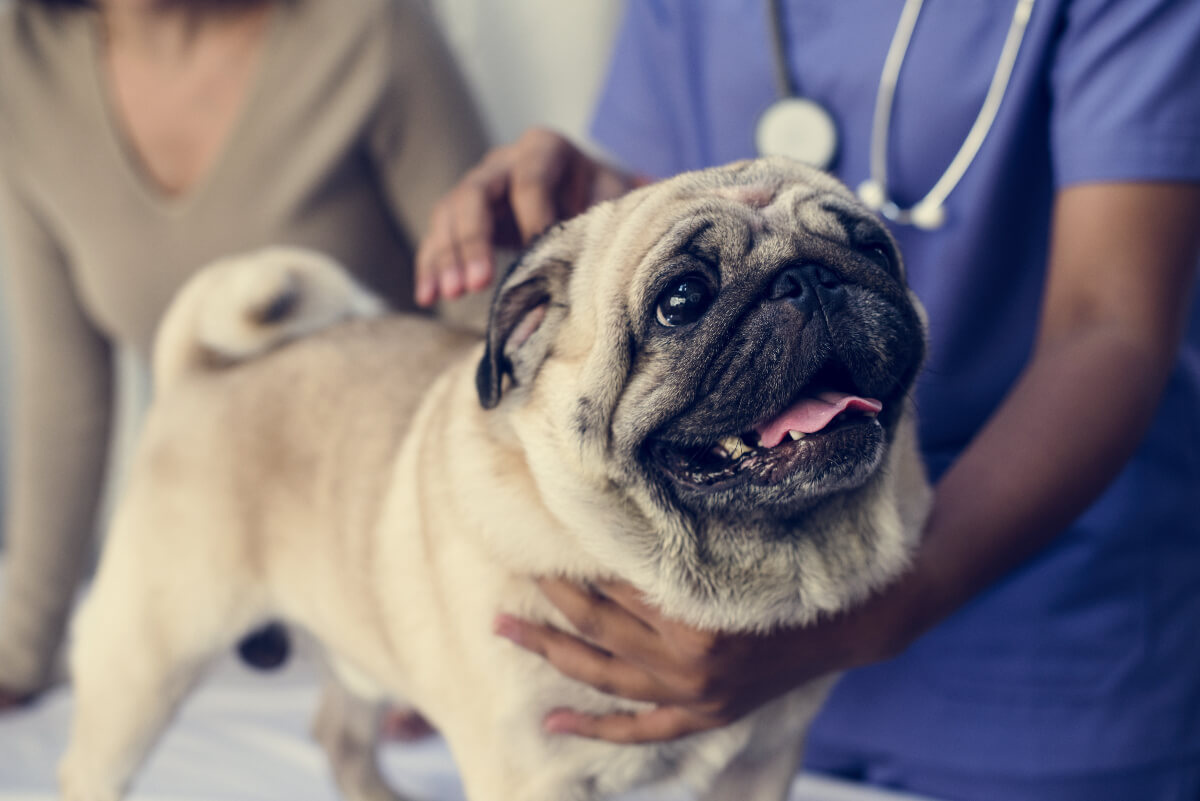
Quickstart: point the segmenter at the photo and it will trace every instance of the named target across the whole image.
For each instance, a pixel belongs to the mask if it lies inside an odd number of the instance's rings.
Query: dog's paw
[[[60,801],[118,801],[122,794],[107,782],[97,780],[81,768],[77,761],[67,758],[61,764],[58,771]]]
[[[110,790],[99,790],[93,787],[83,787],[76,784],[64,782],[60,786],[60,801],[118,801],[120,794]]]

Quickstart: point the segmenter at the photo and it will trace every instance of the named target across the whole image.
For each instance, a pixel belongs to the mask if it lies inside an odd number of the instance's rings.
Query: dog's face
[[[625,576],[643,569],[641,587],[665,605],[724,604],[771,581],[790,585],[808,579],[806,607],[813,607],[820,584],[851,584],[815,605],[836,608],[897,570],[911,538],[904,523],[883,520],[896,510],[893,469],[915,465],[908,394],[924,354],[924,329],[919,309],[905,286],[900,257],[887,231],[838,181],[786,160],[761,160],[680,176],[596,209],[549,232],[510,273],[498,291],[478,384],[484,406],[496,406],[507,391],[527,453],[550,504],[560,503],[566,520],[586,516],[598,498],[637,511],[611,532],[609,515],[578,524],[583,537]],[[730,620],[700,613],[697,619],[727,626]]]

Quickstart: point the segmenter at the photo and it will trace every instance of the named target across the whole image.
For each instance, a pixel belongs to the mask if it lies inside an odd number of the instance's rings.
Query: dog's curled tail
[[[223,259],[206,266],[185,283],[169,307],[159,327],[152,358],[156,393],[166,390],[188,374],[216,369],[252,359],[285,343],[350,319],[378,316],[387,309],[382,300],[356,283],[335,261],[315,251],[294,247],[273,247]]]

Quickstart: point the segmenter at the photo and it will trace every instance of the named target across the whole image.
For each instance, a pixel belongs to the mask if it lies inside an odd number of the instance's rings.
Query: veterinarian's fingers
[[[439,277],[442,271],[450,266],[446,263],[454,261],[453,231],[451,220],[451,209],[448,198],[444,198],[436,206],[431,216],[429,230],[419,246],[415,263],[416,281],[414,299],[419,306],[426,307],[430,306],[436,301],[439,287]]]
[[[464,286],[464,271],[462,265],[457,261],[447,261],[438,274],[438,290],[443,299],[454,299],[462,294]]]
[[[416,264],[417,280],[415,296],[418,305],[430,307],[439,295],[451,299],[461,294],[467,282],[458,227],[465,225],[459,218],[464,214],[481,214],[486,212],[471,211],[471,198],[479,196],[481,189],[465,180],[439,202],[431,218],[430,229],[418,251]],[[487,221],[478,224],[487,225]]]
[[[637,641],[643,649],[637,655],[623,654],[655,675],[662,684],[676,687],[687,698],[708,698],[725,683],[724,678],[743,650],[736,635],[723,635],[707,630],[703,630],[665,616],[631,585],[625,582],[611,581],[595,584],[595,590],[611,604],[620,608],[654,635],[653,639]]]
[[[513,172],[510,198],[515,219],[524,246],[556,222],[560,218],[558,196],[563,189],[564,172],[569,168],[566,161],[567,155],[555,149],[553,143],[547,143],[530,149],[530,155],[517,164]]]
[[[498,217],[509,213],[499,207],[505,205],[511,179],[504,164],[486,162],[472,173],[463,192],[456,194],[452,237],[465,289],[476,291],[487,286],[493,277]]]
[[[543,578],[538,580],[539,587],[543,593],[570,621],[583,638],[635,662],[640,662],[661,649],[656,632],[644,622],[604,596],[574,583],[558,579]]]
[[[595,588],[606,598],[622,608],[632,616],[654,631],[659,631],[666,620],[658,609],[647,602],[641,592],[631,585],[625,582],[613,581],[595,583]]]
[[[547,626],[535,624],[500,614],[495,621],[494,631],[517,645],[544,658],[563,674],[593,687],[603,693],[628,699],[658,703],[668,703],[678,701],[673,695],[664,693],[660,686],[645,672],[605,651],[595,647],[572,635]]]
[[[418,251],[416,299],[422,305],[431,305],[439,293],[448,298],[458,297],[463,291],[482,289],[490,282],[494,272],[494,247],[499,236],[512,237],[501,233],[505,229],[501,223],[512,215],[508,196],[515,156],[510,148],[497,148],[490,152],[480,164],[470,170],[449,193],[438,202],[431,217],[430,229]]]
[[[483,252],[468,253],[464,250],[464,278],[467,291],[474,292],[480,291],[490,285],[494,275],[494,258],[489,247]]]
[[[568,734],[593,739],[598,739],[621,744],[634,744],[669,741],[715,728],[729,722],[722,719],[705,717],[675,706],[661,706],[642,713],[590,716],[572,710],[558,709],[551,711],[543,720],[543,729],[551,733]]]
[[[507,181],[504,175],[490,168],[485,164],[469,175],[450,198],[452,211],[449,215],[449,239],[454,257],[446,263],[449,268],[440,273],[442,291],[450,298],[457,297],[467,290],[475,291],[487,285],[492,280],[493,240],[496,231],[495,204],[506,190]]]

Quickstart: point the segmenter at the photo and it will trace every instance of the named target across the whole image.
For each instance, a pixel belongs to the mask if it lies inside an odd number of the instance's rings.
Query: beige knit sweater
[[[224,254],[274,243],[315,246],[334,255],[395,301],[406,306],[412,293],[411,252],[434,201],[483,151],[482,129],[449,57],[418,0],[278,0],[249,97],[208,176],[183,196],[165,198],[143,171],[118,123],[98,66],[100,47],[95,11],[49,10],[31,3],[0,11],[0,229],[14,364],[4,589],[0,604],[0,687],[34,690],[46,684],[74,591],[91,553],[90,538],[105,459],[111,408],[110,349],[117,343],[147,357],[157,321],[175,291],[194,269]]]

